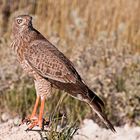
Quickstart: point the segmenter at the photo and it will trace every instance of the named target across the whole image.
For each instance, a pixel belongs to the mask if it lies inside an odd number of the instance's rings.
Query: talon
[[[24,123],[28,124],[26,123],[30,123],[30,119],[28,118],[29,119],[26,118],[24,119],[23,119],[19,125],[20,126],[24,124]]]
[[[44,128],[43,118],[42,120],[36,119],[31,119],[30,121],[26,123],[28,125],[28,129],[26,130],[31,130],[32,129],[36,126],[39,126],[42,131]]]
[[[25,131],[26,131],[26,132],[30,130],[28,127]]]
[[[26,122],[26,125],[28,125],[32,122],[30,120]]]
[[[36,126],[38,126],[38,120],[32,120],[32,121],[28,126],[28,130],[30,130]]]
[[[27,124],[25,125],[29,125],[33,123],[35,123],[33,122],[39,119],[35,116],[33,117],[27,117],[24,119],[22,121],[19,125],[19,126],[25,123]]]

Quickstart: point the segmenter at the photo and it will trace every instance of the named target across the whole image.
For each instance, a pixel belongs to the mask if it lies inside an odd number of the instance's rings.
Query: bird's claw
[[[27,124],[25,125],[28,125],[33,122],[39,119],[36,117],[25,117],[27,118],[23,119],[19,125],[19,126],[25,123]]]
[[[28,127],[26,130],[27,131],[33,129],[35,126],[39,126],[42,131],[44,128],[44,126],[49,126],[50,122],[51,121],[43,118],[44,119],[40,120],[36,117],[31,117],[33,118],[29,117],[28,117],[22,120],[22,121],[19,125],[19,126],[25,123]]]

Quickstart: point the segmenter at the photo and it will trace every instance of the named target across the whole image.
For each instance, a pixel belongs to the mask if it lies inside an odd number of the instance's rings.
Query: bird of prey
[[[43,115],[45,99],[51,94],[51,91],[52,87],[56,87],[61,90],[63,90],[70,94],[72,96],[78,99],[87,103],[91,107],[93,111],[95,111],[99,117],[104,123],[108,128],[115,132],[115,130],[112,124],[111,123],[107,118],[104,112],[103,113],[104,105],[104,104],[102,100],[92,91],[89,88],[83,81],[82,79],[74,67],[73,63],[62,53],[51,43],[38,31],[34,28],[33,29],[32,21],[32,17],[28,15],[20,15],[14,19],[12,27],[12,40],[11,47],[14,49],[20,64],[21,64],[23,68],[27,73],[30,76],[34,79],[35,87],[37,96],[33,111],[29,119],[32,122],[28,125],[28,129],[32,129],[33,127],[38,126],[42,129],[43,127]],[[41,101],[40,111],[38,117],[36,117],[36,112],[38,105],[40,99]]]

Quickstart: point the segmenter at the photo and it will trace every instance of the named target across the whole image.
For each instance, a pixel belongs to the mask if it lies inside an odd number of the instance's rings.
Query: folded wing
[[[49,41],[38,40],[31,43],[26,50],[24,54],[25,58],[31,67],[38,73],[43,77],[46,78],[61,82],[66,83],[75,83],[77,79],[80,79],[80,77],[74,68],[70,60],[67,59],[57,48],[52,45]]]

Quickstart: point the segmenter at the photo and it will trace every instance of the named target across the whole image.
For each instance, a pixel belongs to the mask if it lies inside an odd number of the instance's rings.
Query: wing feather
[[[77,72],[74,68],[72,62],[68,59],[54,46],[50,43],[51,42],[40,40],[36,40],[38,41],[34,41],[29,45],[24,54],[25,58],[31,67],[38,73],[45,78],[47,78],[65,83],[75,83],[77,78],[79,79],[80,77]]]

